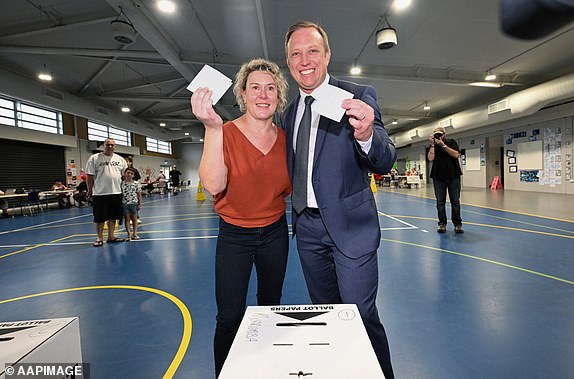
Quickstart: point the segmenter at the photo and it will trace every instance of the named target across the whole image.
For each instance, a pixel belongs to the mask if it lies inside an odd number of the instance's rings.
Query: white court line
[[[92,212],[88,214],[82,215],[54,221],[41,224],[34,225],[18,229],[7,230],[5,231],[0,232],[0,235],[14,232],[18,232],[32,229],[49,225],[65,222],[76,219],[81,218],[88,216],[92,216]]]
[[[217,235],[213,236],[197,236],[175,237],[151,238],[143,238],[138,240],[126,241],[122,243],[114,243],[115,246],[121,246],[121,244],[126,243],[126,244],[137,243],[151,241],[158,241],[181,240],[206,239],[212,239],[217,238]],[[87,244],[92,245],[93,241],[86,242],[82,241],[78,241],[76,242],[68,242],[46,243],[27,244],[15,245],[0,245],[0,248],[24,248],[34,246],[55,246],[78,245],[82,245]]]
[[[385,214],[382,212],[378,211],[378,213],[379,215],[387,217],[404,225],[408,226],[408,228],[395,228],[397,227],[391,228],[381,228],[381,230],[396,230],[415,229],[419,229],[417,226],[410,224],[404,221],[398,219],[392,216]]]

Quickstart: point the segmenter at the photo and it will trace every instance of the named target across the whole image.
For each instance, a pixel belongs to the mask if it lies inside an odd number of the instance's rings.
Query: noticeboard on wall
[[[481,159],[480,149],[478,148],[476,149],[467,149],[466,152],[466,165],[465,167],[466,171],[480,171],[481,161],[480,157]]]
[[[517,158],[518,164],[520,170],[539,170],[543,169],[543,148],[542,141],[534,141],[530,142],[526,142],[518,144]]]

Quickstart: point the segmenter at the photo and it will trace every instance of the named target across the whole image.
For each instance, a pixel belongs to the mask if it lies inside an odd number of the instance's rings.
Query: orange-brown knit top
[[[224,161],[228,169],[227,187],[214,197],[214,206],[217,213],[228,223],[246,228],[267,226],[278,220],[283,214],[286,208],[285,198],[291,193],[291,189],[286,160],[286,138],[285,133],[281,128],[277,128],[277,138],[271,150],[265,155],[251,143],[232,121],[223,125],[223,139]]]

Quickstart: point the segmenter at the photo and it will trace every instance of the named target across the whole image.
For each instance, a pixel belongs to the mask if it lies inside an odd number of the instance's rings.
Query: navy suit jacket
[[[373,108],[375,117],[372,144],[367,156],[354,137],[354,129],[349,123],[349,117],[345,114],[340,123],[324,117],[320,117],[313,161],[312,184],[323,221],[330,236],[339,250],[352,259],[375,251],[380,243],[380,229],[377,210],[368,175],[369,171],[382,174],[389,172],[396,158],[396,150],[382,123],[375,90],[372,86],[367,86],[341,81],[330,76],[329,83],[354,94],[354,98],[362,100]],[[290,178],[293,179],[294,152],[293,140],[295,119],[299,97],[286,107],[282,125],[287,135],[287,161]],[[292,215],[293,234],[296,234],[297,214],[293,210]]]

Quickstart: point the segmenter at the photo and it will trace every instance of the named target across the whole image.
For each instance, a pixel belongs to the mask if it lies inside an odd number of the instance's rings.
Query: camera
[[[434,137],[432,138],[439,139],[442,137],[442,133],[436,133],[432,136]]]

